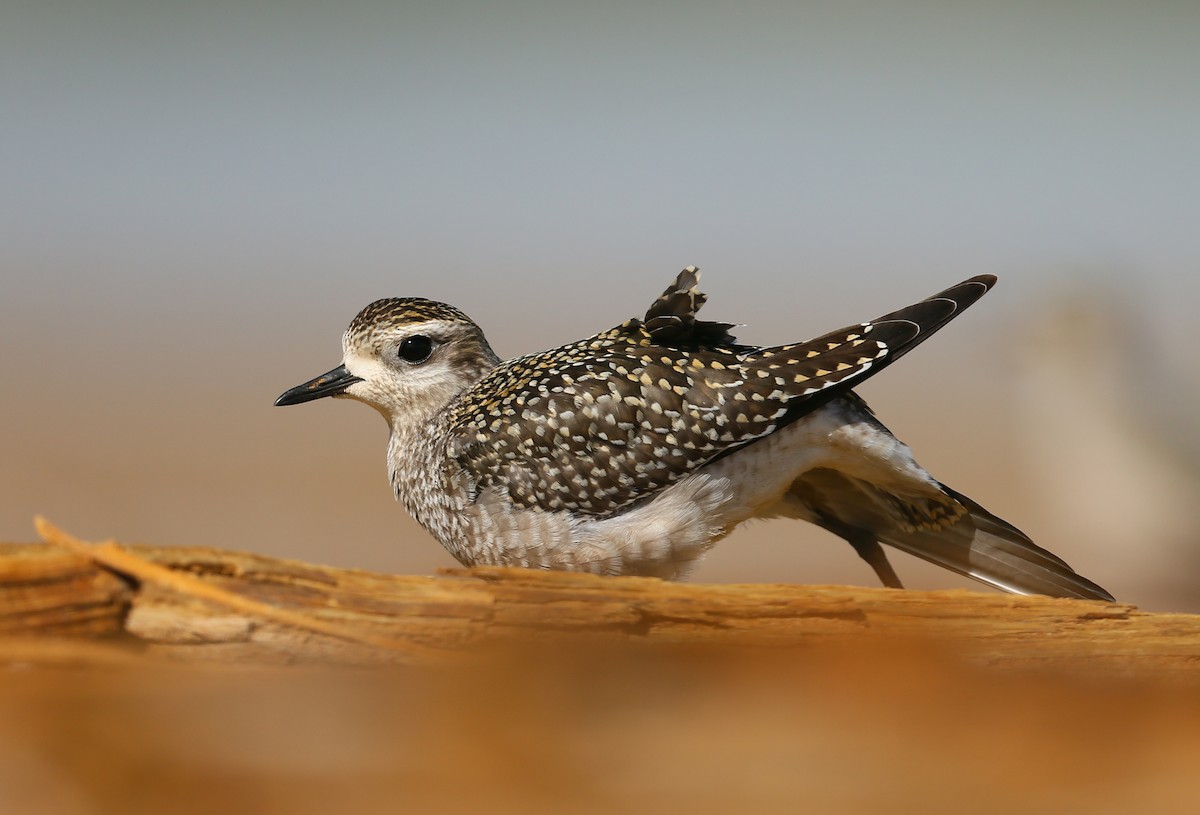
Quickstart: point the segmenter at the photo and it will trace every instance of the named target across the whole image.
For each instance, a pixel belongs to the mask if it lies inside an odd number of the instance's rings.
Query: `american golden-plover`
[[[387,460],[392,488],[407,510],[464,565],[500,565],[679,578],[740,522],[757,517],[790,517],[814,523],[847,540],[887,587],[901,587],[881,542],[1008,592],[1111,600],[1112,596],[1012,526],[933,478],[851,389],[899,358],[985,294],[996,281],[993,276],[977,276],[905,309],[804,342],[770,347],[740,346],[729,332],[733,325],[696,319],[706,297],[697,290],[698,270],[689,266],[640,318],[556,349],[501,361],[475,323],[454,306],[419,298],[380,299],[360,311],[344,334],[342,365],[279,396],[276,405],[290,405],[328,396],[357,399],[380,411],[390,426]]]

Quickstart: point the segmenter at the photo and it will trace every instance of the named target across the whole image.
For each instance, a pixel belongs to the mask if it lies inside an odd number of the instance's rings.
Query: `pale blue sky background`
[[[965,272],[997,271],[1016,278],[1069,268],[1135,276],[1166,302],[1200,292],[1196,279],[1200,125],[1200,5],[1193,3],[395,3],[37,3],[7,3],[0,31],[3,144],[3,267],[19,298],[40,307],[97,299],[119,311],[140,312],[146,306],[241,312],[281,298],[308,314],[343,313],[379,294],[416,291],[459,301],[470,290],[499,317],[506,295],[550,289],[578,297],[578,280],[591,281],[591,301],[623,314],[632,282],[649,277],[656,283],[687,262],[703,264],[739,314],[760,303],[764,282],[797,277],[808,292],[826,274],[877,275],[899,297]],[[814,292],[852,304],[854,287],[822,285]],[[786,291],[766,304],[772,318],[794,308]],[[744,276],[753,290],[741,295],[733,276]]]
[[[0,477],[12,499],[0,515],[0,538],[28,538],[28,516],[42,510],[87,532],[185,543],[213,542],[311,557],[335,529],[377,538],[403,514],[386,502],[379,420],[341,404],[288,414],[267,409],[277,392],[337,363],[337,336],[360,305],[379,296],[417,294],[455,302],[481,323],[502,355],[533,350],[599,330],[639,311],[685,263],[704,267],[713,317],[751,323],[742,338],[763,342],[794,340],[895,308],[972,274],[999,273],[1003,285],[912,372],[936,371],[968,337],[1002,345],[1006,327],[1052,292],[1083,282],[1103,286],[1137,315],[1145,345],[1133,354],[1169,371],[1182,400],[1200,395],[1193,355],[1200,266],[1200,4],[1190,2],[600,3],[9,2],[0,11],[0,357],[7,421],[0,431]],[[338,521],[354,491],[366,490],[375,521]],[[287,526],[298,493],[329,496],[301,525]],[[260,519],[255,540],[239,540],[218,519]],[[347,559],[380,568],[426,568],[424,562]],[[292,455],[300,442],[322,466],[308,470]],[[904,393],[898,377],[880,393]],[[150,493],[113,486],[146,482]]]

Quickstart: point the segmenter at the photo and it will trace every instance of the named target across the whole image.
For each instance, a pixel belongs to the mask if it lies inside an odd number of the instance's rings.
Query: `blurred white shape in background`
[[[1039,526],[1035,538],[1054,551],[1054,541],[1069,541],[1088,553],[1086,563],[1072,564],[1123,600],[1152,608],[1200,611],[1200,429],[1187,417],[1194,417],[1195,391],[1188,388],[1189,377],[1169,361],[1134,300],[1113,289],[1091,284],[1044,298],[1042,307],[1029,311],[1024,330],[1017,330],[1015,400],[1019,432],[1028,460],[1026,484]]]

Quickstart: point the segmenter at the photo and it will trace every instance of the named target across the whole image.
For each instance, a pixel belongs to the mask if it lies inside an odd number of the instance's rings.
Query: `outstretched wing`
[[[502,363],[466,394],[449,418],[450,454],[474,477],[477,489],[504,488],[516,505],[599,516],[611,515],[648,498],[716,458],[762,438],[853,387],[926,338],[987,291],[996,278],[976,277],[922,302],[867,323],[840,330],[808,342],[770,348],[737,346],[727,330],[732,326],[695,319],[705,297],[696,290],[696,269],[688,268],[651,307],[644,320],[636,319],[584,341]]]
[[[840,329],[803,343],[759,349],[747,355],[746,362],[758,378],[769,378],[778,389],[790,388],[788,411],[781,425],[798,419],[871,377],[914,348],[987,293],[998,279],[992,275],[981,275],[962,282],[924,300],[865,323]]]

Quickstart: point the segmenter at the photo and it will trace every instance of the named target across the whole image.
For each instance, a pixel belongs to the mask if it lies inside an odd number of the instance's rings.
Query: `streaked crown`
[[[448,304],[419,297],[403,298],[383,298],[370,303],[357,314],[348,327],[346,335],[357,343],[370,344],[377,340],[382,333],[395,331],[404,327],[429,322],[462,323],[479,329],[462,310]]]

